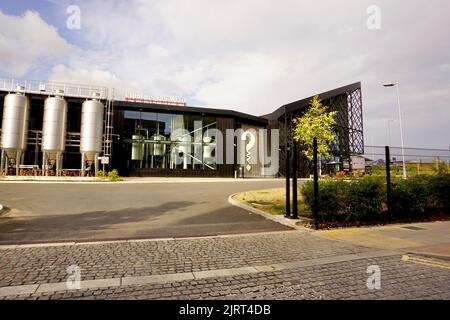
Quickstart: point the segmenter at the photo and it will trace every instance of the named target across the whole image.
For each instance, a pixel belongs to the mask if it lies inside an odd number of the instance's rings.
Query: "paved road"
[[[253,189],[273,188],[283,186],[283,180],[252,181],[232,180],[203,179],[199,182],[155,183],[0,183],[0,203],[11,210],[0,217],[0,244],[66,241],[85,241],[113,239],[183,237],[255,232],[278,230],[286,230],[288,228],[228,204],[227,199],[230,194]]]
[[[450,299],[450,261],[409,252],[404,240],[389,248],[370,246],[355,235],[344,239],[341,233],[316,232],[304,230],[288,230],[284,227],[228,205],[226,198],[231,193],[254,189],[278,187],[283,181],[263,181],[219,182],[212,180],[207,183],[189,182],[175,183],[82,184],[0,184],[0,199],[11,210],[0,218],[0,242],[7,243],[124,238],[150,238],[223,234],[229,235],[197,238],[179,238],[160,240],[128,240],[108,242],[19,245],[0,245],[0,299],[256,299]],[[76,267],[80,272],[81,288],[67,288],[68,267]],[[367,285],[370,268],[380,270],[380,288],[370,288]],[[382,235],[389,235],[389,241],[401,234],[390,229]],[[434,230],[445,235],[446,227]],[[247,235],[232,233],[252,232]],[[372,235],[372,244],[378,238]]]
[[[0,299],[181,299],[407,299],[450,299],[450,262],[415,255],[404,256],[402,252],[374,249],[319,237],[308,231],[285,231],[268,233],[207,238],[68,245],[50,246],[21,246],[10,248],[0,247]],[[77,265],[80,269],[81,289],[68,289],[65,282],[68,278],[67,267]],[[368,287],[367,282],[372,273],[367,273],[368,267],[380,270],[379,287]]]

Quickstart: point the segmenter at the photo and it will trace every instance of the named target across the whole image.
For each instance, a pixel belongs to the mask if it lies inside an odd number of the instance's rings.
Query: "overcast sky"
[[[365,144],[383,145],[388,143],[388,122],[391,118],[391,140],[393,145],[400,145],[397,106],[393,89],[380,86],[384,82],[399,81],[406,147],[450,148],[450,0],[420,1],[379,0],[327,1],[300,0],[284,1],[238,0],[192,0],[72,1],[1,0],[0,5],[0,77],[44,80],[105,85],[155,96],[182,96],[190,105],[231,109],[257,115],[269,113],[283,104],[358,81],[362,81]],[[68,5],[78,5],[81,15],[80,29],[67,28]],[[366,12],[370,4],[380,7],[380,29],[369,29],[366,22],[372,16]]]

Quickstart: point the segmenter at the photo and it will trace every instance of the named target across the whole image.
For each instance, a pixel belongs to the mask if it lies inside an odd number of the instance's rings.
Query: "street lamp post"
[[[398,109],[399,117],[399,121],[401,140],[402,162],[403,162],[403,179],[406,179],[407,177],[405,160],[404,151],[404,140],[403,133],[402,120],[401,109],[399,91],[399,83],[397,82],[395,83],[386,83],[382,85],[385,87],[396,87],[397,97]]]
[[[389,144],[387,145],[391,146],[391,128],[390,126],[391,122],[394,122],[394,120],[390,119],[388,121],[388,140]]]

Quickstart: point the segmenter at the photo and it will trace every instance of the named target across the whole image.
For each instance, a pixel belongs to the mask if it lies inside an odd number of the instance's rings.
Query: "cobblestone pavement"
[[[58,246],[21,248],[1,250],[0,271],[0,287],[29,284],[58,282],[65,281],[67,277],[66,268],[71,265],[76,265],[81,268],[84,280],[122,277],[127,276],[140,276],[232,268],[276,263],[363,252],[369,249],[311,236],[309,233],[291,231],[283,233],[272,233],[242,236],[153,241]]]
[[[65,282],[67,278],[66,267],[75,264],[81,267],[83,280],[181,273],[286,263],[296,261],[319,261],[303,267],[295,267],[274,271],[265,271],[227,276],[213,276],[204,278],[145,285],[123,285],[112,287],[6,296],[0,299],[30,298],[35,299],[184,299],[373,299],[450,299],[450,264],[444,261],[415,258],[403,259],[400,252],[372,258],[364,258],[360,256],[377,250],[317,237],[307,232],[290,231],[286,232],[210,238],[97,244],[72,245],[5,249],[1,250],[0,271],[1,287],[44,283]],[[381,289],[369,290],[366,285],[369,275],[366,271],[369,265],[378,265],[381,271]],[[349,261],[327,262],[326,258],[350,256]]]

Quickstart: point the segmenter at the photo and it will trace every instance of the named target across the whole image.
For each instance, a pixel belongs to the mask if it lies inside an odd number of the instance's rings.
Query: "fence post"
[[[298,219],[298,197],[297,192],[298,192],[297,188],[298,184],[297,177],[298,173],[297,172],[297,148],[297,141],[293,140],[293,171],[292,175],[293,181],[292,187],[293,191],[293,214],[292,218],[294,219]]]
[[[385,146],[385,152],[386,172],[386,187],[387,205],[388,215],[390,219],[391,217],[391,185],[390,166],[390,150],[389,146]]]
[[[285,217],[290,218],[290,171],[290,154],[289,145],[287,141],[286,144],[286,191],[286,212]]]
[[[315,227],[317,231],[319,227],[318,212],[319,214],[319,196],[318,175],[318,153],[317,140],[318,139],[314,138],[313,143],[313,167],[314,173],[313,171],[314,177],[314,201],[313,214],[315,223]]]

